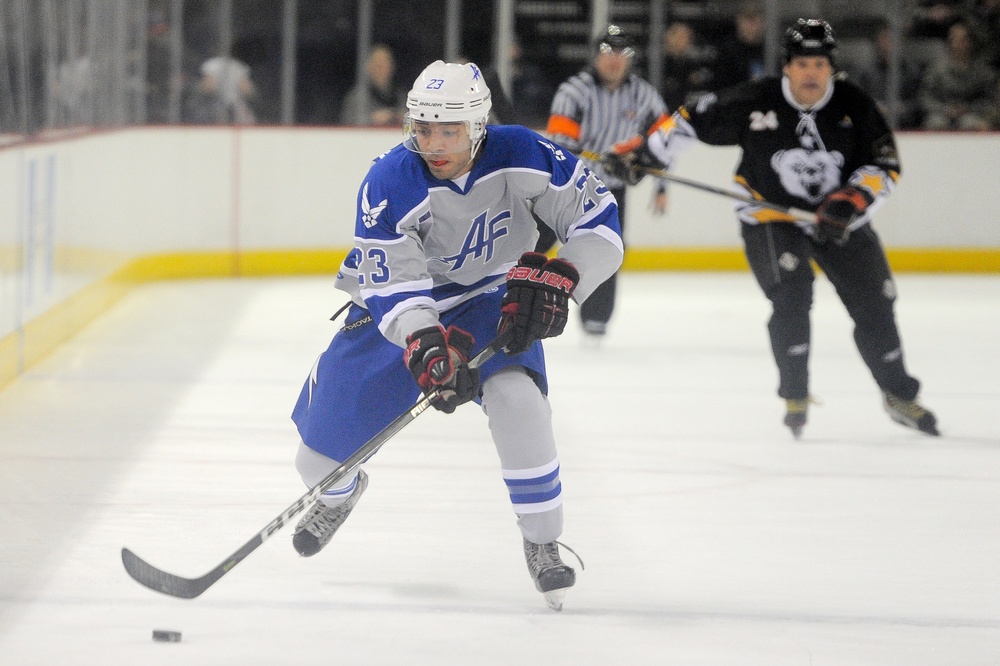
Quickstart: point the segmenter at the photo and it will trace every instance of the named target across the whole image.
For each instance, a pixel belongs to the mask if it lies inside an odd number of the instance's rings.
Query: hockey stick
[[[723,196],[753,205],[776,211],[788,215],[796,220],[816,224],[818,219],[815,213],[793,207],[789,207],[735,192],[705,184],[672,174],[664,170],[650,167],[640,167],[644,172],[659,178]]]
[[[665,170],[652,167],[639,166],[639,168],[646,173],[662,179],[723,196],[749,204],[780,212],[800,221],[816,224],[818,220],[816,214],[809,211],[774,203],[703,183],[675,175]],[[603,155],[589,151],[582,151],[581,156],[588,159],[600,161]]]
[[[187,578],[166,572],[151,565],[126,548],[122,548],[122,560],[127,573],[139,583],[151,589],[171,596],[188,599],[197,597],[210,587],[285,525],[289,521],[320,497],[322,493],[344,477],[358,465],[376,452],[390,439],[431,406],[438,393],[437,389],[422,398],[411,408],[399,416],[369,440],[356,452],[350,456],[336,469],[269,523],[256,535],[212,570],[199,578]],[[470,367],[477,368],[490,359],[509,342],[510,334],[501,334],[469,362]]]

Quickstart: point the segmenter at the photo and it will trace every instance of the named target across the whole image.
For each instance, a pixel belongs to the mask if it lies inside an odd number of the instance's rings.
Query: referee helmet
[[[632,36],[627,33],[615,24],[611,24],[604,33],[597,38],[594,43],[594,47],[595,53],[608,53],[616,51],[620,52],[629,57],[635,55],[635,41]]]

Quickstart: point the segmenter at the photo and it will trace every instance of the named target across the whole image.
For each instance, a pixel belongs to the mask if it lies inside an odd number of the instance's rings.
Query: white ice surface
[[[900,275],[898,312],[909,368],[925,383],[921,399],[937,413],[944,437],[933,439],[890,422],[852,342],[850,323],[825,279],[817,283],[811,389],[819,399],[801,442],[785,430],[765,328],[768,308],[748,273],[729,274],[624,274],[611,333],[598,349],[585,344],[576,322],[547,348],[566,509],[564,536],[586,563],[560,614],[548,611],[528,578],[515,523],[482,412],[470,405],[450,416],[428,411],[387,444],[368,465],[370,489],[329,548],[310,560],[297,557],[290,545],[291,528],[281,531],[196,600],[177,600],[145,589],[127,577],[119,557],[123,545],[170,572],[195,577],[215,567],[305,491],[292,465],[297,438],[288,416],[308,370],[337,327],[326,319],[344,301],[329,278],[174,282],[145,285],[0,394],[0,664],[411,664],[958,665],[1000,662],[1000,278]],[[152,642],[153,628],[184,632],[180,644]]]

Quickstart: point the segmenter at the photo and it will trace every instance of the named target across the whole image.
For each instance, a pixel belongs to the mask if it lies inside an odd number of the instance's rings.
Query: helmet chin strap
[[[482,136],[478,140],[474,142],[470,149],[470,162],[474,161],[475,158],[478,151],[483,144],[486,137],[486,132],[485,127]]]
[[[464,172],[467,167],[473,163],[476,157],[479,148],[482,144],[483,140],[482,138],[470,148],[470,155],[468,160],[457,170],[459,173]]]

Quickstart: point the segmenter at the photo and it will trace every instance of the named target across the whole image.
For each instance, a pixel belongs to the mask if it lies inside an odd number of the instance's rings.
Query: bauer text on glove
[[[543,253],[527,252],[507,274],[507,292],[502,301],[502,314],[499,326],[499,333],[509,333],[511,338],[506,347],[507,352],[513,354],[521,353],[537,340],[557,336],[562,333],[568,320],[569,300],[579,280],[579,273],[573,265],[563,259],[548,259]]]

